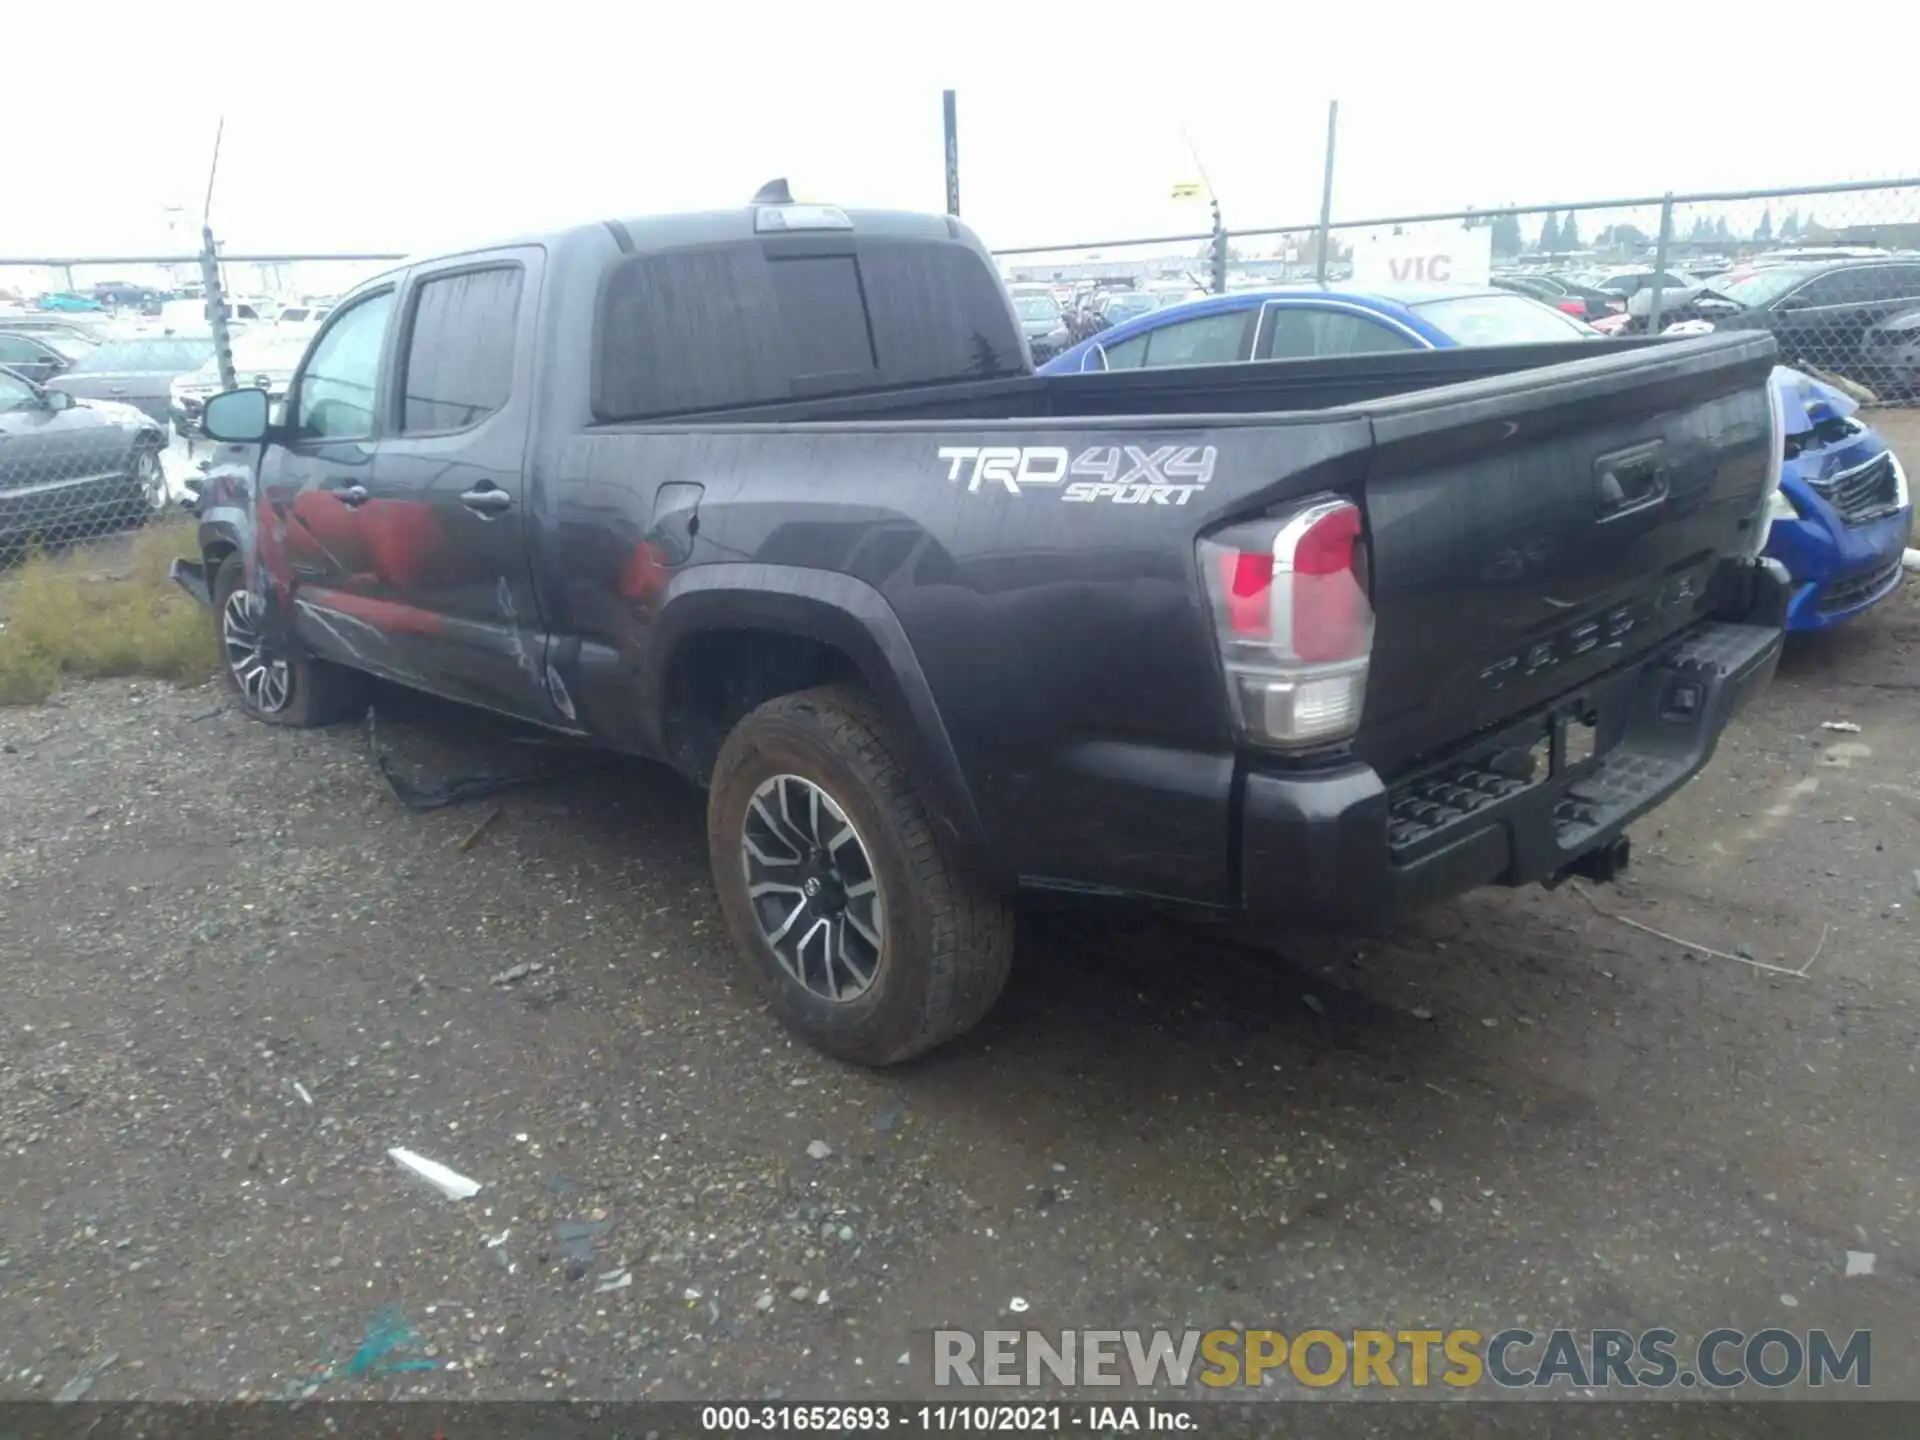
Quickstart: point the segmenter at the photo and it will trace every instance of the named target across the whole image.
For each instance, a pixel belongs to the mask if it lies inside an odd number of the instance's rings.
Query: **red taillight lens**
[[[1579,317],[1584,317],[1586,310],[1585,302],[1577,299],[1569,298],[1558,301],[1558,307],[1565,313]]]
[[[1238,524],[1200,540],[1199,547],[1234,714],[1243,736],[1259,744],[1291,748],[1320,744],[1350,735],[1361,717],[1372,634],[1361,511],[1352,503],[1335,496],[1323,496],[1301,503],[1284,515]]]
[[[1273,578],[1274,557],[1270,551],[1254,553],[1235,550],[1221,550],[1217,557],[1228,626],[1236,637],[1265,640],[1271,636],[1271,589]]]
[[[1358,544],[1361,534],[1359,510],[1344,504],[1315,520],[1294,549],[1290,649],[1299,660],[1314,662],[1347,660],[1368,652],[1370,608],[1359,574]]]

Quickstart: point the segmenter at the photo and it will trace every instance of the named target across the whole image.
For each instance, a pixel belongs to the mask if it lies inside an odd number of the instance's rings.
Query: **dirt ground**
[[[1029,907],[1011,991],[976,1035],[908,1068],[880,1074],[842,1067],[794,1044],[763,1009],[723,940],[707,880],[700,797],[650,766],[598,761],[547,783],[428,813],[405,810],[372,765],[364,727],[284,733],[240,719],[216,688],[98,681],[0,719],[0,1394],[45,1398],[107,1354],[92,1397],[830,1397],[925,1394],[927,1332],[934,1326],[1460,1327],[1872,1328],[1874,1393],[1920,1398],[1920,975],[1919,587],[1844,631],[1794,644],[1769,694],[1730,731],[1708,772],[1635,832],[1636,865],[1617,889],[1477,893],[1380,940],[1275,938],[1276,955],[1156,921]],[[587,763],[442,706],[381,691],[376,743],[411,775],[445,777]],[[473,1198],[448,1202],[386,1155],[402,1145],[481,1182]],[[1849,1251],[1873,1255],[1871,1275],[1847,1277]]]

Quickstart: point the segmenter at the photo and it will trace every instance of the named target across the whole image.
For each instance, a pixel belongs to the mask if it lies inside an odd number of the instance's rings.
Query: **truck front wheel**
[[[322,726],[346,717],[355,707],[359,691],[358,676],[272,642],[258,620],[258,608],[246,587],[244,563],[237,554],[227,556],[218,568],[212,590],[225,684],[246,714],[263,722],[298,728]]]
[[[867,1066],[907,1060],[967,1031],[988,1012],[1004,987],[1014,951],[1012,904],[957,866],[940,848],[911,781],[888,747],[878,709],[862,691],[825,686],[776,698],[750,713],[729,735],[718,758],[709,793],[708,832],[714,879],[732,939],[764,983],[784,1021],[819,1049]]]

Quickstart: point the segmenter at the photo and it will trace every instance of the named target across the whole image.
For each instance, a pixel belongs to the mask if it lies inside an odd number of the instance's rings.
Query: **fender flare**
[[[645,693],[654,696],[655,712],[649,719],[655,736],[665,736],[668,678],[681,648],[706,631],[752,629],[810,639],[848,656],[878,701],[935,828],[978,870],[997,870],[971,791],[930,688],[897,615],[878,590],[853,576],[807,568],[743,562],[698,565],[674,577],[655,621]]]

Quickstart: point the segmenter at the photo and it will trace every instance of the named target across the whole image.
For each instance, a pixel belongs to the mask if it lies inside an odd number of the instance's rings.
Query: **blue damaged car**
[[[1772,501],[1771,525],[1765,554],[1784,563],[1794,583],[1786,627],[1792,631],[1822,630],[1851,618],[1883,600],[1902,583],[1902,554],[1910,542],[1913,518],[1908,480],[1899,459],[1881,436],[1857,417],[1857,403],[1836,389],[1785,367],[1775,370],[1773,380],[1784,418],[1785,444],[1781,483]]]
[[[1047,374],[1309,358],[1603,338],[1588,325],[1528,297],[1479,286],[1293,287],[1214,296],[1136,316],[1069,348],[1037,368]],[[1873,606],[1899,586],[1912,517],[1907,481],[1898,459],[1880,436],[1856,416],[1857,405],[1843,393],[1800,372],[1779,367],[1773,381],[1785,419],[1782,483],[1772,500],[1772,524],[1767,554],[1785,563],[1796,587],[1787,628],[1802,631],[1828,628]]]

